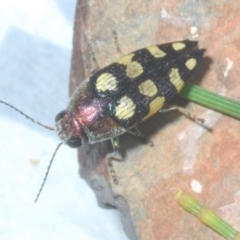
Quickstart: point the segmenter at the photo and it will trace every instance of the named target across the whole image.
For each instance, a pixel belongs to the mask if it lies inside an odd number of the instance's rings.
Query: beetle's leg
[[[96,59],[94,52],[90,43],[90,41],[89,43],[87,39],[85,36],[85,40],[87,43],[87,47],[89,54],[91,58],[92,66],[93,64],[93,69],[91,69],[91,73],[93,74],[94,73],[100,69],[100,67]]]
[[[111,143],[113,148],[113,152],[108,154],[107,153],[107,157],[112,159],[115,160],[122,160],[122,158],[120,154],[119,153],[119,138],[117,137],[113,137],[115,138],[111,138]]]
[[[113,28],[112,30],[112,34],[114,41],[114,43],[117,49],[117,51],[119,55],[123,55],[123,54],[119,46],[118,37],[117,38],[117,33]]]
[[[149,140],[149,139],[142,135],[140,131],[138,130],[140,129],[134,128],[130,128],[132,129],[128,129],[127,132],[139,138],[144,142],[149,144],[150,146],[154,146],[153,142]]]
[[[199,118],[188,111],[184,108],[179,106],[174,106],[166,109],[162,109],[158,112],[166,112],[176,110],[183,114],[184,115],[188,118],[189,118],[198,123],[202,125],[203,125],[204,121],[204,119],[200,118]]]
[[[116,174],[113,168],[112,162],[113,160],[122,161],[122,158],[120,154],[119,153],[119,138],[117,137],[113,138],[112,137],[111,141],[113,148],[113,152],[108,154],[107,155],[108,164],[109,170],[113,179],[113,181],[115,184],[119,184],[117,183],[119,182]]]

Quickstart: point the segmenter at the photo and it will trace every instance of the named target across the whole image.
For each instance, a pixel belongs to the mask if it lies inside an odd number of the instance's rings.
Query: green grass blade
[[[179,94],[181,96],[201,105],[212,109],[230,116],[236,118],[240,120],[240,102],[234,100],[217,94],[210,91],[202,88],[193,84],[187,83]]]
[[[202,222],[210,228],[226,239],[229,240],[239,240],[240,238],[240,233],[238,232],[222,219],[215,213],[210,209],[205,207],[205,206],[196,199],[190,195],[182,191],[179,191],[175,197],[177,202],[182,208],[190,213],[196,217]]]

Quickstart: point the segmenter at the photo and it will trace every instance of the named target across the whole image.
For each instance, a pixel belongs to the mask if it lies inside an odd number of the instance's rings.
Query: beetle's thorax
[[[65,115],[61,122],[57,123],[58,134],[61,139],[66,141],[70,134],[76,137],[84,131],[86,135],[88,143],[93,143],[98,141],[102,141],[122,134],[125,130],[118,126],[114,121],[109,115],[108,108],[109,98],[101,98],[97,96],[91,91],[88,80],[85,80],[76,90],[72,96]],[[64,130],[61,129],[64,128]]]

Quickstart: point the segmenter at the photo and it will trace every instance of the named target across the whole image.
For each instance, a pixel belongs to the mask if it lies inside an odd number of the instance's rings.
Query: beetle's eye
[[[81,138],[75,137],[73,136],[67,141],[67,145],[72,148],[78,148],[78,147],[82,146],[82,142]]]
[[[55,118],[55,122],[57,122],[63,118],[66,112],[66,110],[63,110],[57,114]]]

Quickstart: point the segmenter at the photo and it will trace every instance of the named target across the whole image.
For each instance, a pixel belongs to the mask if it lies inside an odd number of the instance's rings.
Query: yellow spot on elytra
[[[174,42],[176,43],[172,43],[172,46],[175,51],[178,51],[184,49],[186,46],[186,44],[182,42]]]
[[[155,46],[150,46],[146,48],[151,54],[153,56],[156,58],[162,58],[167,55],[166,54],[166,53],[159,48],[160,47],[153,45]]]
[[[110,73],[103,73],[97,78],[96,83],[96,88],[99,92],[100,91],[104,92],[108,90],[111,91],[117,90],[117,79]]]
[[[169,75],[170,81],[175,87],[178,92],[180,92],[180,91],[184,85],[184,81],[181,78],[179,74],[179,70],[176,68],[172,68],[170,73]]]
[[[197,63],[197,60],[195,58],[191,58],[187,60],[185,64],[186,66],[189,70],[193,70],[195,67]]]
[[[132,100],[132,99],[126,96],[123,96],[120,100],[118,105],[115,108],[115,115],[118,119],[122,120],[130,118],[134,115],[136,107],[135,103]]]
[[[126,72],[127,76],[131,78],[135,78],[143,73],[143,68],[141,64],[135,61],[133,61],[127,64]]]
[[[149,79],[141,83],[138,87],[140,93],[144,95],[150,97],[154,97],[152,96],[156,95],[158,90],[156,86],[152,80]]]
[[[123,56],[116,61],[116,62],[120,64],[127,65],[131,62],[134,55],[132,52],[131,54],[130,54]]]
[[[156,97],[155,99],[150,102],[149,107],[149,112],[143,119],[143,121],[149,118],[156,113],[163,107],[165,100],[165,98],[163,97]]]

